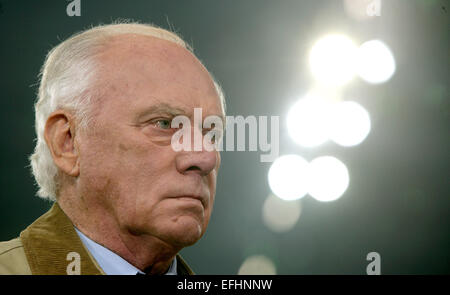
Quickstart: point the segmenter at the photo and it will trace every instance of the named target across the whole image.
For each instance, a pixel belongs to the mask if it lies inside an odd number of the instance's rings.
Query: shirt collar
[[[76,228],[75,230],[84,245],[94,258],[98,264],[107,275],[136,275],[137,273],[144,274],[143,272],[112,251],[101,245],[92,240]],[[177,260],[178,259],[174,258],[170,266],[168,272],[164,275],[177,275]]]

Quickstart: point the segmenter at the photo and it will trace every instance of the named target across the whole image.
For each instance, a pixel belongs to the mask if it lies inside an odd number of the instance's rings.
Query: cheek
[[[209,186],[211,194],[211,198],[214,199],[215,195],[216,188],[217,176],[217,169],[214,169],[210,174]]]
[[[107,151],[104,147],[104,142],[98,139],[90,140],[92,139],[84,139],[82,144],[79,145],[79,155],[80,175],[79,177],[82,182],[92,186],[94,188],[99,188],[105,185],[108,181],[110,171],[113,171],[114,167],[114,163],[108,160],[111,158]]]
[[[167,151],[167,147],[158,146],[147,140],[140,137],[124,136],[112,131],[82,139],[83,143],[79,145],[80,151],[80,179],[91,189],[98,191],[102,189],[111,193],[111,189],[115,189],[115,194],[126,194],[121,197],[129,199],[138,194],[140,190],[149,192],[149,187],[158,180],[173,160],[170,151]]]
[[[206,213],[206,217],[208,218],[209,221],[210,216],[212,213],[214,205],[215,200],[216,188],[216,177],[217,173],[216,171],[212,171],[210,175],[209,183],[210,201],[207,209],[205,213]]]

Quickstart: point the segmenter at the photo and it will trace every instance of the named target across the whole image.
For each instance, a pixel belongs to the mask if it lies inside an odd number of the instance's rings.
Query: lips
[[[206,208],[207,199],[204,197],[196,195],[180,195],[172,197],[173,198],[179,199],[186,198],[197,200],[201,202],[204,208]]]

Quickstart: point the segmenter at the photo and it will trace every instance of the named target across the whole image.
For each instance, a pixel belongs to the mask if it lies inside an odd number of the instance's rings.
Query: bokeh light
[[[357,72],[360,77],[367,82],[374,84],[383,83],[390,79],[394,74],[396,67],[395,59],[391,51],[386,44],[379,40],[372,40],[362,44],[358,50],[357,61]]]
[[[308,96],[300,100],[294,105],[293,105],[288,114],[287,119],[287,124],[288,132],[292,139],[298,144],[305,147],[314,147],[324,143],[329,137],[329,123],[330,117],[329,110],[330,112],[329,103],[322,99],[314,96]]]
[[[268,177],[269,186],[274,194],[278,197],[284,200],[295,200],[304,197],[307,193],[308,188],[307,187],[308,161],[297,155],[285,155],[276,159],[272,164],[269,170]]]
[[[246,258],[241,266],[238,271],[238,275],[276,275],[276,269],[275,265],[272,260],[267,257],[263,255],[256,255]]]
[[[334,105],[331,116],[332,116],[330,127],[330,139],[342,146],[354,146],[359,144],[366,138],[370,131],[371,125],[369,114],[360,104],[352,101],[344,101]]]
[[[329,35],[316,42],[310,53],[309,60],[312,72],[314,76],[318,81],[328,85],[342,85],[352,80],[355,74],[355,58],[358,48],[349,38],[343,35]]]
[[[301,200],[286,201],[281,199],[277,197],[272,194],[270,194],[265,201],[263,206],[262,213],[263,220],[265,225],[271,230],[275,232],[286,232],[292,229],[298,221],[301,214]]]
[[[328,156],[323,156],[317,158],[310,162],[309,167],[309,179],[308,183],[309,187],[308,193],[314,198],[319,201],[333,201],[341,197],[348,187],[349,183],[349,175],[347,167],[341,161],[334,157]]]

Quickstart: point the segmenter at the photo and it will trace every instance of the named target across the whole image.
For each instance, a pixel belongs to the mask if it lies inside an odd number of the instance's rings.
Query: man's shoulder
[[[17,248],[23,247],[20,237],[19,237],[12,239],[12,240],[0,242],[0,257],[10,251],[12,251]]]
[[[29,267],[22,242],[20,238],[16,238],[11,240],[3,242],[0,242],[0,274],[4,275],[11,274],[9,275],[18,274],[31,274],[31,271]]]

